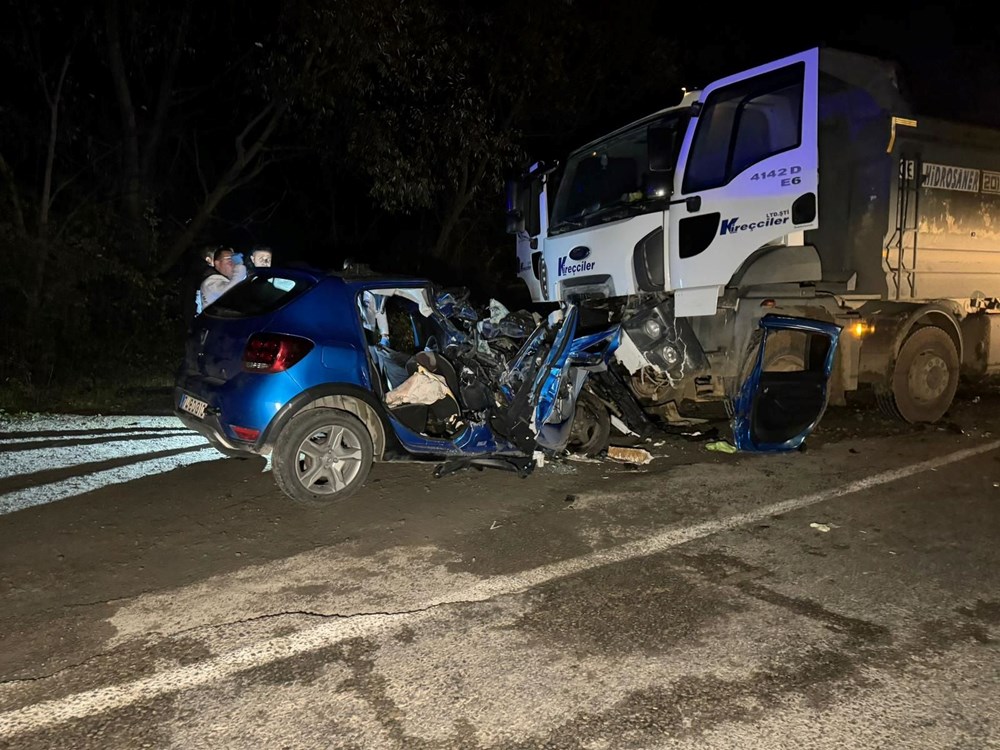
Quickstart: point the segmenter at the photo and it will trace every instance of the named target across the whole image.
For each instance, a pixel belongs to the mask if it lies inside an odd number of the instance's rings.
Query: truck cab
[[[732,400],[746,362],[749,341],[766,313],[826,321],[842,328],[830,399],[842,404],[848,392],[871,387],[883,412],[910,422],[936,422],[944,416],[955,395],[960,371],[975,375],[1000,373],[1000,241],[992,218],[1000,212],[1000,131],[914,114],[900,69],[892,62],[842,50],[813,48],[728,76],[685,95],[678,104],[631,123],[572,152],[559,170],[539,164],[510,186],[507,229],[517,237],[518,272],[535,302],[605,305],[622,316],[624,335],[616,356],[633,391],[647,406],[692,400]],[[800,369],[810,355],[788,335],[775,337],[775,362]]]
[[[812,50],[714,82],[703,90],[686,93],[678,105],[648,116],[577,150],[567,158],[550,212],[547,205],[549,174],[530,173],[525,181],[524,203],[540,203],[530,209],[547,221],[517,224],[518,273],[537,302],[575,299],[625,297],[645,293],[674,292],[677,316],[714,315],[724,287],[750,256],[768,245],[801,245],[801,232],[817,225],[817,182],[816,101],[818,50]]]

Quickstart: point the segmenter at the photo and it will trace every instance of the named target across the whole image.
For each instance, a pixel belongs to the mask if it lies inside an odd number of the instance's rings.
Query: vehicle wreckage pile
[[[470,423],[488,423],[495,433],[506,438],[530,456],[536,447],[548,448],[550,454],[573,454],[592,457],[607,455],[613,430],[623,436],[645,438],[664,428],[685,426],[704,421],[682,417],[674,403],[668,410],[643,405],[644,388],[659,388],[669,376],[634,371],[634,342],[641,339],[651,324],[637,325],[634,313],[598,305],[590,308],[564,307],[544,319],[536,312],[510,310],[494,298],[480,311],[471,303],[468,289],[437,290],[434,305],[449,332],[441,353],[421,352],[409,379],[388,393],[385,401],[396,417],[404,417],[405,406],[421,403],[433,412],[444,404],[449,420],[436,425],[432,417],[419,429],[422,433],[451,439]],[[746,379],[732,406],[734,442],[742,450],[787,450],[798,446],[818,420],[801,418],[815,413],[817,400],[825,404],[825,377],[802,382],[793,375],[778,382],[751,356]],[[440,354],[457,370],[458,395],[449,392],[448,378],[441,374]],[[762,325],[760,352],[769,330],[786,330],[778,324]],[[581,310],[589,319],[586,325],[581,321]]]
[[[607,304],[563,303],[545,316],[526,311],[512,312],[494,299],[477,312],[466,290],[445,290],[428,281],[379,276],[368,273],[341,274],[311,269],[264,269],[219,299],[194,319],[175,387],[175,415],[229,456],[269,455],[276,483],[293,501],[319,506],[347,497],[361,487],[375,461],[435,460],[438,476],[469,467],[497,467],[526,475],[547,458],[608,455],[612,427],[641,438],[669,425],[662,415],[644,406],[636,386],[636,342],[657,330],[633,311]],[[741,450],[788,450],[797,446],[816,424],[826,403],[830,365],[836,346],[836,327],[768,314],[761,319],[732,401],[732,445]],[[764,366],[767,343],[794,333],[814,337],[808,368],[773,371]],[[685,357],[660,350],[665,364],[684,365]],[[658,308],[662,336],[673,336]]]

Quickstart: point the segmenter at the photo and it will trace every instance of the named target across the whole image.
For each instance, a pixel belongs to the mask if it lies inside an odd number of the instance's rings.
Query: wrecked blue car
[[[607,375],[611,358],[621,339],[621,326],[609,323],[583,328],[578,307],[568,304],[550,314],[510,350],[478,336],[483,329],[519,337],[525,326],[475,325],[475,312],[427,281],[296,269],[262,269],[212,304],[193,321],[175,388],[175,413],[189,427],[201,433],[224,455],[269,457],[277,486],[293,500],[308,505],[324,505],[349,496],[363,485],[375,461],[426,460],[437,462],[436,476],[469,467],[494,467],[529,474],[538,454],[555,456],[585,444],[590,453],[605,447],[607,432],[594,438],[592,427],[605,405],[585,387],[592,374]],[[743,450],[783,450],[794,446],[811,430],[825,406],[830,357],[815,372],[772,375],[759,366],[750,371],[736,404],[736,444]],[[769,331],[791,325],[827,340],[828,351],[836,345],[836,330],[807,322],[773,320],[763,329],[762,351]]]
[[[429,459],[438,462],[438,476],[460,468],[490,466],[526,474],[533,469],[535,452],[563,451],[571,440],[575,401],[590,370],[603,367],[618,338],[616,326],[577,338],[578,313],[572,306],[552,314],[528,336],[508,360],[459,327],[437,307],[437,290],[427,281],[276,268],[263,270],[227,293],[193,321],[175,391],[175,413],[189,427],[203,434],[220,452],[234,456],[269,455],[276,483],[291,499],[319,506],[349,496],[363,485],[374,461]]]

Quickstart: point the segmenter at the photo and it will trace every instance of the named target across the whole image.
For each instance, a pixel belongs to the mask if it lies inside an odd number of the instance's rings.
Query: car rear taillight
[[[258,333],[250,337],[243,355],[243,369],[249,372],[262,373],[272,373],[284,371],[293,366],[309,353],[314,345],[309,340],[289,335],[281,334]]]
[[[231,429],[234,435],[239,439],[246,442],[251,442],[256,441],[260,434],[260,430],[232,425]]]

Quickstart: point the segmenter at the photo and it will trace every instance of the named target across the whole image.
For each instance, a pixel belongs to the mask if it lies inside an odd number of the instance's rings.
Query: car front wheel
[[[373,462],[373,446],[371,436],[364,424],[352,414],[337,409],[318,408],[305,411],[292,418],[282,430],[276,442],[272,458],[274,475],[279,488],[294,501],[309,506],[324,506],[351,496],[365,483]]]

